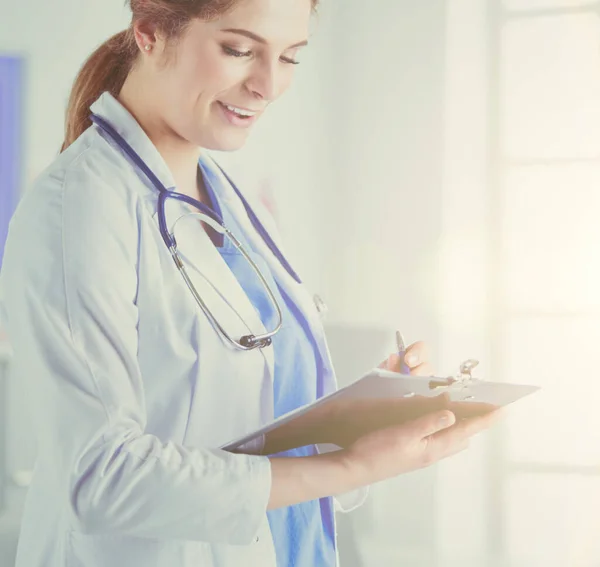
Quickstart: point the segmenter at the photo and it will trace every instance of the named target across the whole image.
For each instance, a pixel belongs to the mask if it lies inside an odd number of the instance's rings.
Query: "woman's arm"
[[[250,544],[263,522],[271,488],[271,465],[266,457],[231,454],[223,451],[188,447],[148,434],[144,385],[138,361],[137,307],[138,215],[146,213],[141,202],[114,183],[105,183],[91,172],[101,169],[94,161],[88,164],[84,153],[65,179],[45,177],[42,185],[31,188],[24,196],[11,225],[2,271],[2,288],[9,335],[15,353],[13,372],[31,385],[32,414],[38,421],[40,474],[60,479],[57,489],[63,490],[70,529],[87,533],[115,533],[164,539],[181,539],[233,544]]]

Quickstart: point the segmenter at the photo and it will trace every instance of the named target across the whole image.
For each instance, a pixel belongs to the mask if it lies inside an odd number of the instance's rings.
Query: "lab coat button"
[[[313,300],[318,313],[323,319],[327,315],[328,309],[328,308],[326,304],[322,298],[317,294],[313,295]]]
[[[254,539],[254,543],[257,544],[255,543],[259,543],[260,539],[259,536],[257,536]]]

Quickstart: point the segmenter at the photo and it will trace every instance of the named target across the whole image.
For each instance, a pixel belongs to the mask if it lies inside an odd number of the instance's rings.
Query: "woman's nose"
[[[284,85],[282,79],[282,75],[279,70],[277,63],[267,62],[262,62],[254,68],[252,73],[246,82],[246,86],[251,93],[258,99],[270,102],[276,99],[284,89]]]

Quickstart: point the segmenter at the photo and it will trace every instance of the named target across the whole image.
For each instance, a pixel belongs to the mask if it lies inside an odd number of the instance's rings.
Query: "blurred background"
[[[225,165],[246,170],[249,191],[257,191],[275,212],[292,262],[310,288],[328,303],[327,329],[341,384],[354,380],[394,350],[394,329],[400,329],[409,341],[426,340],[439,373],[453,373],[467,357],[482,360],[477,375],[484,379],[539,384],[543,391],[512,406],[501,425],[473,441],[471,450],[433,467],[373,487],[366,506],[339,519],[341,567],[409,566],[414,567],[588,567],[600,565],[600,396],[599,366],[600,314],[600,1],[576,0],[324,0],[293,88],[263,119],[244,151],[216,157]],[[8,222],[21,194],[58,153],[62,141],[64,112],[70,87],[82,60],[101,42],[130,23],[121,0],[0,0],[0,259]],[[10,372],[10,344],[0,339],[0,566],[12,567],[22,504],[35,456],[35,441],[30,430],[25,393]]]

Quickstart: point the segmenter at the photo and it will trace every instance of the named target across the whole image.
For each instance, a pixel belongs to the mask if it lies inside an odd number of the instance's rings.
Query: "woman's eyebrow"
[[[244,36],[262,44],[266,44],[268,43],[266,39],[248,30],[235,28],[228,28],[221,31],[232,33]],[[309,42],[305,40],[294,44],[288,47],[289,49],[306,46]]]

